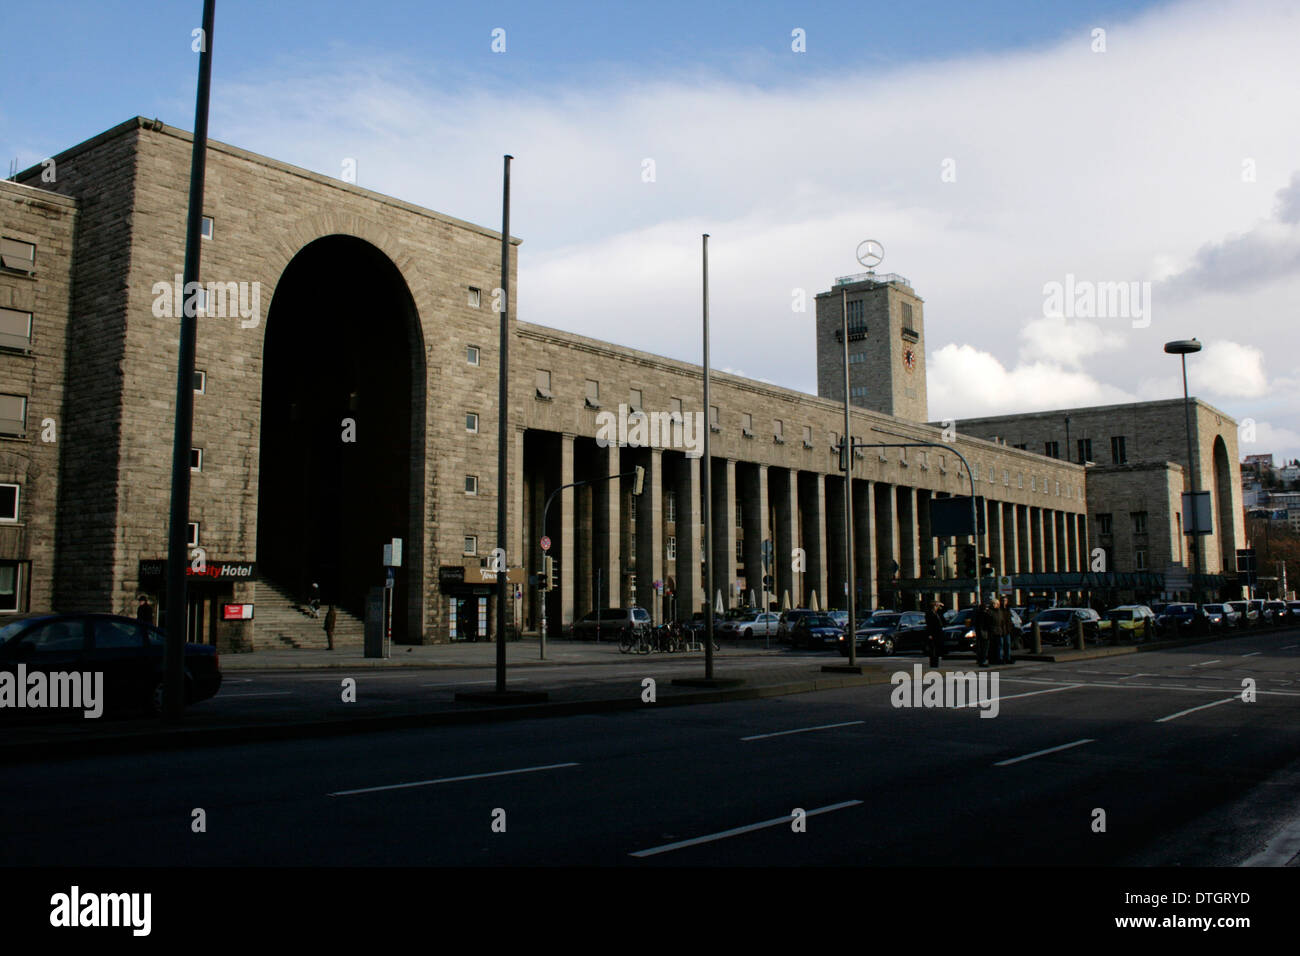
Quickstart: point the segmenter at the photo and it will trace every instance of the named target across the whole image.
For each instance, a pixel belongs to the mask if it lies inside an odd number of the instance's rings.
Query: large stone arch
[[[320,582],[323,599],[361,615],[368,588],[382,584],[381,546],[394,536],[404,539],[403,565],[395,580],[393,633],[395,641],[420,641],[423,625],[426,369],[424,338],[415,300],[406,279],[412,263],[385,250],[394,243],[384,230],[359,217],[324,214],[300,223],[276,243],[284,264],[275,279],[262,335],[257,555],[261,574],[295,594],[303,594],[313,580]],[[301,242],[291,256],[284,250]]]

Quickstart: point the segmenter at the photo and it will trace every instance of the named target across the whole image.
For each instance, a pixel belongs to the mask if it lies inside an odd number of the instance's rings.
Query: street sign
[[[1011,594],[1014,590],[1012,577],[1008,575],[1001,575],[997,580],[998,590],[1000,594]]]
[[[547,536],[543,536],[540,541],[541,550],[545,551],[549,551],[551,546],[551,539]]]

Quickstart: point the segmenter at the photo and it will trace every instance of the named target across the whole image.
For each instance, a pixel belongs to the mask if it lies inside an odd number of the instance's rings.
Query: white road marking
[[[1154,677],[1159,675],[1142,673],[1136,673],[1138,674],[1127,675],[1118,679],[1124,680],[1142,677]]]
[[[1238,695],[1184,710],[1158,719],[1154,722],[1166,722],[1194,712],[1240,699]]]
[[[1293,645],[1288,645],[1280,647],[1279,650],[1283,650],[1292,649],[1300,646],[1300,644],[1291,644]]]
[[[827,729],[863,724],[866,722],[862,720],[861,720],[824,725],[815,726],[791,730],[749,736],[740,738],[743,741],[747,741],[807,732],[818,730]]]
[[[1189,665],[1195,667],[1202,666],[1206,666],[1210,664],[1219,663],[1221,662],[1221,659],[1212,660]]]
[[[780,825],[789,825],[793,818],[789,814],[775,819],[703,836],[630,853],[634,857],[647,857],[690,846],[697,845]],[[851,800],[807,811],[805,815],[809,817],[862,804],[862,800]]]
[[[1096,741],[1093,739],[1089,738],[1035,752],[1029,754],[995,763],[994,766],[1006,766],[1047,754],[1053,753],[1069,749]]]
[[[495,684],[495,679],[487,679],[489,680],[466,681],[447,683],[426,684],[420,685],[427,687],[450,687],[489,684]],[[510,684],[524,683],[528,682],[528,679],[511,678]]]
[[[1262,653],[1262,651],[1253,652],[1241,655],[1241,656],[1245,657],[1256,656]]]
[[[219,694],[219,699],[227,699],[239,697],[255,697],[278,696],[285,696],[292,695],[292,691],[285,691],[283,692],[266,692],[246,693],[224,694]]]
[[[995,699],[998,701],[1002,701],[1049,693],[1053,693],[1065,690],[1092,685],[1087,683],[1076,683],[1063,686],[1011,695],[1001,695]],[[974,707],[981,706],[981,702],[977,700],[968,703],[963,706],[967,707]]]
[[[576,761],[558,764],[538,766],[518,769],[452,777],[390,785],[333,792],[326,795],[333,796],[340,796],[419,787],[447,783],[534,772],[578,766]]]

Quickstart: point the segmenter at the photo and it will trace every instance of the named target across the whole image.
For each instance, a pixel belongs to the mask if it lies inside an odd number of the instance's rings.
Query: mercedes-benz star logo
[[[859,244],[857,248],[857,259],[861,264],[869,269],[873,268],[883,260],[883,245],[876,240],[868,239]]]

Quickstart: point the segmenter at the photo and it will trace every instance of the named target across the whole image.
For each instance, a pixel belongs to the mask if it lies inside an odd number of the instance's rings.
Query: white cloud
[[[841,74],[762,89],[697,71],[648,79],[622,74],[604,84],[468,91],[428,75],[323,50],[317,60],[224,83],[215,101],[214,136],[336,176],[343,156],[358,159],[358,184],[492,227],[500,222],[500,156],[514,153],[512,226],[521,238],[519,317],[688,360],[699,361],[699,234],[710,232],[714,362],[793,388],[815,389],[812,296],[857,267],[852,252],[863,237],[885,243],[883,270],[906,274],[924,299],[932,416],[1026,409],[1182,394],[1162,342],[1197,335],[1207,344],[1194,380],[1230,414],[1243,414],[1294,361],[1300,283],[1299,124],[1285,122],[1300,84],[1300,11],[1281,1],[1218,5],[1193,1],[1108,23],[1108,53],[1092,54],[1087,30],[1036,49],[886,68],[848,64]],[[1157,281],[1151,327],[1105,318],[1056,325],[1042,318],[1042,285],[1070,273],[1088,281]],[[1270,405],[1275,421],[1300,421],[1300,395]],[[809,312],[791,311],[793,288],[808,290]],[[642,182],[642,159],[655,159],[655,182]],[[956,182],[940,179],[946,159],[955,160]],[[1249,158],[1258,181],[1242,179]]]

